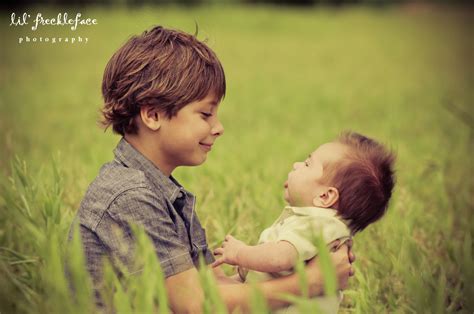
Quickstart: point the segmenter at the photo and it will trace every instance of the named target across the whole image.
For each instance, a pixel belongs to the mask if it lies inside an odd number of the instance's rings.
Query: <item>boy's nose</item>
[[[218,118],[217,120],[216,118],[216,123],[214,125],[211,130],[213,136],[219,136],[223,135],[224,131],[224,129],[223,125]]]

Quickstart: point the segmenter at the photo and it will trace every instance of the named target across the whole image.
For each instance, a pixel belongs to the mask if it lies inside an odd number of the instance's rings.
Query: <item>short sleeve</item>
[[[318,254],[318,250],[314,243],[314,237],[322,235],[325,243],[328,244],[335,240],[349,236],[349,232],[346,226],[342,222],[335,218],[329,217],[317,217],[306,216],[302,217],[292,217],[291,219],[285,220],[285,223],[281,227],[280,232],[277,238],[277,241],[286,241],[292,244],[298,252],[299,259],[303,261],[309,260]]]
[[[195,215],[192,221],[193,227],[192,237],[193,251],[192,253],[197,255],[202,254],[203,258],[206,265],[212,264],[215,260],[211,250],[209,248],[207,241],[205,229],[201,225],[199,219]],[[195,262],[199,260],[197,259],[192,258]]]
[[[129,223],[133,223],[142,226],[154,245],[157,256],[158,257],[165,277],[171,276],[194,267],[187,243],[183,243],[176,231],[176,227],[174,222],[170,216],[165,200],[161,200],[149,189],[144,187],[131,189],[122,193],[112,202],[98,226],[96,231],[103,243],[107,245],[113,258],[118,259],[129,268],[130,272],[139,271],[139,269],[131,269],[133,261],[133,250],[134,242]]]

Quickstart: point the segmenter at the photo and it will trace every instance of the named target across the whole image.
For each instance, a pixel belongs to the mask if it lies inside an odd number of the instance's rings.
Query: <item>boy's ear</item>
[[[339,199],[339,193],[337,188],[333,187],[327,187],[326,189],[320,192],[317,196],[313,198],[313,205],[318,207],[329,208],[336,204]]]
[[[140,109],[140,117],[144,125],[145,126],[149,129],[153,131],[157,131],[161,126],[162,120],[164,117],[162,112],[160,112],[155,108],[149,106],[145,106]]]

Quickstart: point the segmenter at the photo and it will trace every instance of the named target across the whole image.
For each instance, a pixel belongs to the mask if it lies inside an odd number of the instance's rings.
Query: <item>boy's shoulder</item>
[[[151,191],[151,187],[146,175],[143,171],[136,169],[126,167],[115,160],[102,165],[98,175],[89,186],[80,205],[78,215],[82,224],[94,230],[104,214],[119,197],[127,193],[134,192],[134,195],[139,195],[145,191]]]
[[[166,176],[149,160],[124,139],[122,138],[114,151],[115,159],[103,165],[94,181],[89,186],[81,203],[78,214],[81,224],[94,231],[107,212],[110,216],[135,215],[131,211],[144,206],[151,206],[150,210],[154,212],[157,210],[166,208],[169,204],[174,202],[183,188],[171,177]]]
[[[99,173],[92,183],[90,184],[86,193],[86,198],[89,194],[96,195],[105,203],[109,203],[117,196],[128,190],[140,188],[150,188],[150,184],[145,173],[141,170],[124,166],[116,160],[114,160],[103,165],[99,171]]]

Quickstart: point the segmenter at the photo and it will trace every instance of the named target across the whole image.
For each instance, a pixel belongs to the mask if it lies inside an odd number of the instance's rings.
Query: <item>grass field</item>
[[[221,106],[220,115],[226,130],[202,167],[178,169],[174,176],[197,197],[197,210],[212,246],[217,246],[228,232],[249,243],[256,241],[260,231],[275,219],[284,205],[282,185],[293,162],[302,159],[318,145],[332,139],[342,130],[351,129],[376,138],[392,146],[398,153],[397,171],[398,182],[388,215],[355,238],[356,273],[346,294],[341,312],[372,313],[442,313],[474,311],[473,229],[473,128],[474,76],[472,31],[474,12],[471,7],[432,7],[420,5],[387,8],[297,9],[261,7],[157,8],[30,8],[24,11],[53,16],[59,12],[79,13],[98,19],[99,25],[80,28],[75,32],[59,27],[44,27],[32,33],[28,27],[1,27],[2,47],[0,51],[0,184],[0,313],[21,312],[88,312],[91,306],[90,289],[82,268],[78,242],[71,249],[78,292],[76,301],[68,295],[63,268],[66,253],[65,240],[72,218],[86,189],[103,163],[111,159],[118,137],[96,127],[101,102],[100,87],[103,70],[112,53],[131,35],[158,23],[193,33],[197,22],[201,39],[206,38],[223,63],[228,83],[227,95]],[[147,266],[142,277],[135,279],[126,293],[111,275],[109,282],[116,287],[115,305],[122,313],[128,309],[153,310],[153,299],[163,300],[161,285],[151,250],[143,239],[141,255]],[[17,43],[21,36],[82,36],[90,38],[87,44]],[[216,303],[212,285],[204,272],[203,279],[211,303]],[[140,285],[152,292],[143,296],[132,295]],[[3,11],[1,21],[9,21],[11,12]]]

